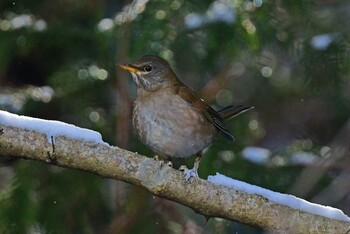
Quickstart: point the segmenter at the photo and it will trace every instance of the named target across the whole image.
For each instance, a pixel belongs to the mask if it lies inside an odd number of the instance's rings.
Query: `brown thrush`
[[[202,150],[212,143],[220,132],[227,140],[233,142],[234,138],[224,124],[223,119],[228,119],[252,108],[250,107],[241,105],[237,106],[229,106],[221,110],[216,111],[208,105],[178,79],[168,63],[160,57],[147,55],[140,58],[132,64],[119,65],[121,68],[130,72],[137,87],[137,97],[134,103],[133,114],[133,126],[138,136],[144,144],[150,148],[157,154],[170,160],[175,157],[184,158],[196,154],[196,161],[192,170],[185,169],[185,181],[187,181],[192,177],[198,177],[197,171],[202,153]]]

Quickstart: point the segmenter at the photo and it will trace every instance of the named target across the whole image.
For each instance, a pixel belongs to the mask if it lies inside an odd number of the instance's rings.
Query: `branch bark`
[[[335,220],[294,209],[274,203],[259,195],[249,194],[222,186],[216,185],[202,179],[193,179],[190,183],[184,184],[182,173],[165,165],[160,162],[146,157],[117,147],[71,139],[65,136],[61,136],[54,138],[54,148],[45,134],[9,126],[0,124],[0,157],[15,157],[41,161],[59,166],[87,171],[101,176],[124,181],[141,187],[160,197],[175,201],[191,208],[197,212],[207,217],[219,217],[259,227],[273,232],[294,233],[350,233],[350,222]]]

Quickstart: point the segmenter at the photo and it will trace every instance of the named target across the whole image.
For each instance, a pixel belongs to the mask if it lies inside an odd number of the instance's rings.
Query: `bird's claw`
[[[165,163],[164,164],[164,160],[161,159],[158,155],[154,155],[153,160],[154,160],[160,163],[160,167],[162,168],[163,167]]]
[[[173,168],[173,164],[172,161],[168,161],[167,164],[168,167]]]
[[[193,168],[194,169],[188,169],[185,165],[181,165],[183,166],[180,166],[179,170],[183,171],[184,175],[184,183],[188,183],[189,182],[191,178],[199,178],[197,170]]]
[[[154,154],[153,159],[157,161],[161,161],[160,157],[158,155],[155,155]]]
[[[183,171],[188,170],[187,166],[185,165],[181,165],[179,168],[179,170],[185,172]]]
[[[154,155],[153,159],[156,161],[160,162],[162,168],[165,164],[165,160],[164,160],[157,155]],[[173,168],[173,164],[172,161],[169,160],[166,164],[168,167]]]

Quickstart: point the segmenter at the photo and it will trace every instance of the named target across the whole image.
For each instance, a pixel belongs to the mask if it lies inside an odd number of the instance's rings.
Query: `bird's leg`
[[[196,156],[193,169],[197,172],[199,167],[199,164],[201,160],[202,154],[202,152],[198,152],[196,155]]]
[[[185,183],[189,182],[190,178],[194,177],[195,178],[199,178],[198,173],[199,164],[202,156],[202,152],[198,152],[196,155],[196,157],[193,168],[188,170],[186,166],[181,166],[180,169],[182,169],[184,172],[184,181]]]

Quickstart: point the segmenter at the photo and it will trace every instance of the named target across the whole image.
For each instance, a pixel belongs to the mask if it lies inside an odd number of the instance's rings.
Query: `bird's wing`
[[[207,112],[204,112],[205,117],[217,127],[226,139],[232,142],[236,141],[235,140],[233,136],[227,128],[223,121],[223,120],[219,115],[213,108],[208,105],[206,105],[207,107]]]
[[[212,123],[222,134],[226,139],[233,142],[235,140],[234,138],[227,128],[218,112],[216,112],[213,108],[206,104],[203,100],[199,98],[188,88],[182,85],[178,85],[176,90],[177,94],[183,99],[191,104],[193,108],[199,111],[204,115],[206,119]]]
[[[254,107],[243,105],[231,105],[222,109],[217,111],[217,112],[223,120],[224,119],[230,119],[239,115],[254,108]]]

